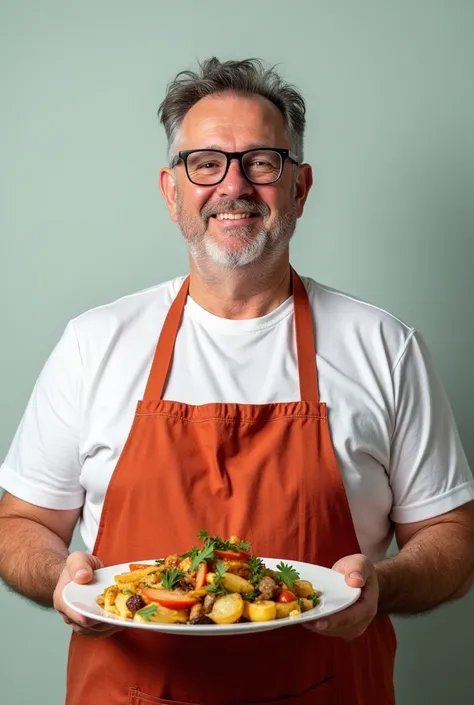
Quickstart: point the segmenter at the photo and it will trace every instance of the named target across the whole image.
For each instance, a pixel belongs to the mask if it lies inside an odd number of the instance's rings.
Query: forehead
[[[261,96],[245,96],[227,93],[202,98],[187,112],[181,127],[179,149],[188,149],[214,146],[230,151],[240,151],[252,146],[288,147],[285,122],[282,113],[272,102]]]

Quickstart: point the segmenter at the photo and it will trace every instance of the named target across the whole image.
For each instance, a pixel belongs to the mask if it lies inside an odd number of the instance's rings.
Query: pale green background
[[[308,104],[307,158],[315,167],[315,186],[294,242],[293,263],[303,273],[389,309],[424,333],[451,400],[466,449],[473,463],[474,329],[472,322],[474,245],[474,3],[469,1],[332,1],[150,2],[46,2],[2,0],[0,13],[1,97],[1,230],[0,456],[4,457],[40,368],[70,318],[89,308],[185,272],[188,262],[179,232],[170,222],[156,187],[156,174],[165,157],[165,139],[154,115],[167,83],[176,72],[213,53],[222,58],[260,57],[282,64],[282,73],[302,89]],[[400,705],[466,705],[473,702],[473,595],[426,617],[397,621],[399,645],[396,680]],[[0,702],[5,705],[62,704],[68,631],[54,614],[29,605],[0,586]]]

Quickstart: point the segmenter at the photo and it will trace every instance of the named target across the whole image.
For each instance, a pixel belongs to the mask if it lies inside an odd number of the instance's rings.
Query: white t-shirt
[[[304,278],[314,314],[321,399],[327,403],[332,438],[362,551],[374,561],[382,559],[392,538],[391,521],[403,523],[424,520],[455,508],[474,498],[474,481],[458,436],[450,407],[421,336],[388,313]],[[21,499],[47,508],[64,509],[83,507],[80,532],[89,551],[93,549],[105,493],[130,428],[138,399],[142,398],[160,330],[168,310],[184,278],[178,278],[87,312],[70,322],[39,377],[0,474],[0,486]],[[256,319],[228,320],[209,313],[188,296],[164,398],[197,405],[213,402],[262,403],[299,400],[299,389],[293,327],[293,302],[291,297],[269,314]]]

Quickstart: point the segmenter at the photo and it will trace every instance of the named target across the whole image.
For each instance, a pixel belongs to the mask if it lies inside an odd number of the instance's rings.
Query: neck
[[[291,270],[287,257],[265,272],[257,266],[233,270],[219,267],[212,273],[199,270],[191,258],[191,270],[189,294],[200,306],[216,316],[231,319],[243,319],[256,318],[266,315],[275,309],[289,297],[291,292]]]

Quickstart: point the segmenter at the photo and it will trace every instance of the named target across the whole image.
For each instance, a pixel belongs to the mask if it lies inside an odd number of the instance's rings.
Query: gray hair
[[[291,148],[296,154],[299,162],[303,161],[303,149],[305,122],[305,100],[295,87],[283,80],[274,67],[266,68],[261,60],[257,59],[219,61],[215,56],[199,64],[199,72],[188,70],[178,73],[174,80],[168,84],[166,95],[158,110],[158,116],[164,127],[168,141],[168,155],[170,162],[174,156],[173,152],[179,136],[179,131],[183,120],[188,111],[202,98],[228,91],[244,95],[259,95],[271,101],[282,113],[287,127],[287,133]]]

